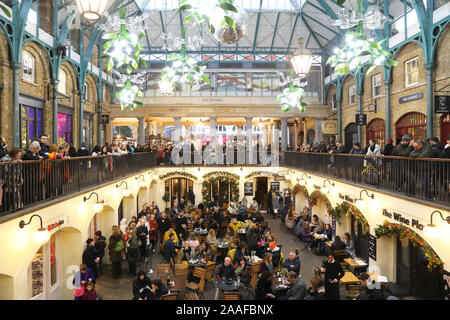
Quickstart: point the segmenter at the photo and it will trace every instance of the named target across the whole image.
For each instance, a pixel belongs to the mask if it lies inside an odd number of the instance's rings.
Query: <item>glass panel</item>
[[[31,287],[31,297],[34,297],[42,293],[43,293],[44,275],[44,265],[42,251],[43,253],[43,247],[41,247],[35,255],[33,259],[32,260],[30,267]]]
[[[54,233],[50,238],[50,274],[51,286],[53,286],[57,281],[57,266],[56,261],[57,263],[56,256],[56,238]]]

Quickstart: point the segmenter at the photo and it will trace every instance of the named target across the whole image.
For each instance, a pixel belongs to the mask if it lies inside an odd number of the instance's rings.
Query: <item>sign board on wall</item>
[[[270,183],[271,187],[271,190],[275,192],[278,192],[280,189],[280,182],[272,182]]]
[[[406,214],[396,211],[389,209],[384,208],[382,212],[383,216],[384,216],[392,220],[394,220],[394,222],[402,224],[407,226],[408,227],[417,229],[421,231],[423,231],[424,225],[418,219],[414,218],[411,217]]]
[[[245,182],[244,185],[244,196],[253,196],[253,182]]]
[[[361,126],[365,126],[367,123],[367,115],[365,114],[357,114],[356,113],[355,118],[356,125]]]
[[[325,134],[337,134],[337,121],[335,120],[324,120],[322,123],[322,133]]]
[[[435,113],[440,114],[445,114],[450,113],[450,96],[435,96]]]
[[[102,115],[101,118],[101,124],[109,124],[109,115]]]
[[[377,249],[377,239],[374,235],[370,234],[369,233],[368,246],[368,252],[369,258],[374,259],[372,260],[376,261]]]
[[[402,97],[399,98],[399,103],[405,103],[416,100],[422,99],[424,95],[423,96],[423,92],[418,92],[420,93],[417,93]]]

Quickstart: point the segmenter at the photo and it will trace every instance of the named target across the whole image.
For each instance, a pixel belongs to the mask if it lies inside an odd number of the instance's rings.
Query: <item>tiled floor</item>
[[[113,279],[109,265],[106,265],[103,273],[99,278],[96,285],[97,293],[102,296],[104,300],[128,300],[133,298],[132,285],[134,278],[127,274],[128,267],[126,262],[122,263],[122,276],[118,279]],[[294,251],[296,247],[301,251],[304,245],[293,233],[286,230],[281,224],[280,219],[272,219],[270,216],[266,218],[273,233],[278,236],[278,244],[282,244],[282,253],[286,259],[290,251]],[[300,253],[301,267],[301,275],[308,286],[313,273],[312,271],[314,266],[321,266],[324,256],[317,256],[306,250]],[[149,271],[151,267],[155,272],[152,274],[148,274],[151,279],[156,279],[156,265],[162,261],[162,256],[157,252],[151,255],[151,260],[148,265],[141,263],[137,270],[143,269]],[[204,299],[214,299],[216,291],[211,285],[207,285],[204,292]],[[241,292],[242,299],[252,299],[248,292]]]

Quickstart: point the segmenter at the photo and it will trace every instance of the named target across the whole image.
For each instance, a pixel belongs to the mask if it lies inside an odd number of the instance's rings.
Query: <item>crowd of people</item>
[[[150,261],[156,255],[160,254],[163,262],[172,266],[183,264],[189,265],[192,260],[203,261],[204,267],[215,265],[214,278],[216,282],[238,279],[244,288],[251,287],[252,279],[256,279],[253,295],[256,300],[331,300],[340,299],[339,280],[345,275],[341,265],[343,257],[355,257],[355,243],[349,233],[345,233],[343,242],[338,235],[333,238],[330,224],[323,223],[306,205],[301,214],[295,214],[289,195],[271,190],[272,214],[262,213],[255,199],[250,200],[245,197],[237,204],[219,206],[214,198],[208,203],[195,206],[190,200],[184,201],[184,197],[175,197],[169,208],[161,210],[155,202],[144,204],[140,212],[128,222],[123,218],[118,226],[112,226],[111,235],[107,241],[99,230],[87,242],[80,268],[81,276],[75,278],[78,284],[74,292],[75,299],[89,299],[95,295],[95,281],[102,272],[103,267],[102,260],[107,253],[112,264],[113,280],[122,276],[122,262],[126,261],[128,265],[128,275],[135,278],[133,285],[133,300],[156,300],[170,292],[169,285],[157,278],[148,277],[145,270],[137,270],[137,265]],[[326,255],[322,266],[315,266],[308,286],[302,275],[302,265],[298,249],[290,252],[284,257],[281,244],[269,226],[266,216],[272,216],[272,223],[276,223],[278,217],[285,226],[297,234],[299,240],[308,246],[310,252]],[[370,279],[366,273],[360,273],[360,279],[364,293],[357,299],[384,299],[391,295],[381,289],[370,289]],[[274,291],[273,280],[281,274],[285,276],[286,290]],[[219,244],[224,242],[230,245],[225,252],[219,249]],[[319,241],[312,237],[313,233],[325,235]],[[88,293],[81,295],[79,287],[85,287]],[[196,282],[195,276],[190,272],[188,279]],[[260,264],[256,271],[251,267],[255,262]],[[325,245],[326,241],[333,241],[331,246]],[[195,231],[204,232],[202,237]],[[343,250],[345,254],[335,255]]]

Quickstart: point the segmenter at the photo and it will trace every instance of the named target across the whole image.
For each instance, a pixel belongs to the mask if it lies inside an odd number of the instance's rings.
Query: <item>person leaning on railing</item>
[[[0,183],[4,184],[2,194],[2,196],[4,191],[4,197],[3,201],[8,206],[12,206],[13,200],[15,204],[15,208],[19,208],[23,206],[22,199],[22,193],[21,191],[23,183],[22,173],[22,169],[21,165],[15,165],[14,167],[10,165],[0,166],[0,170],[4,172],[0,176],[5,175],[5,181],[0,181]],[[6,155],[0,159],[1,162],[10,162],[13,164],[20,164],[23,153],[21,149],[16,148],[9,151],[7,155]],[[10,178],[6,178],[6,174],[7,175],[11,174],[11,171],[13,175],[12,179]],[[0,206],[2,205],[2,201],[0,199]]]

